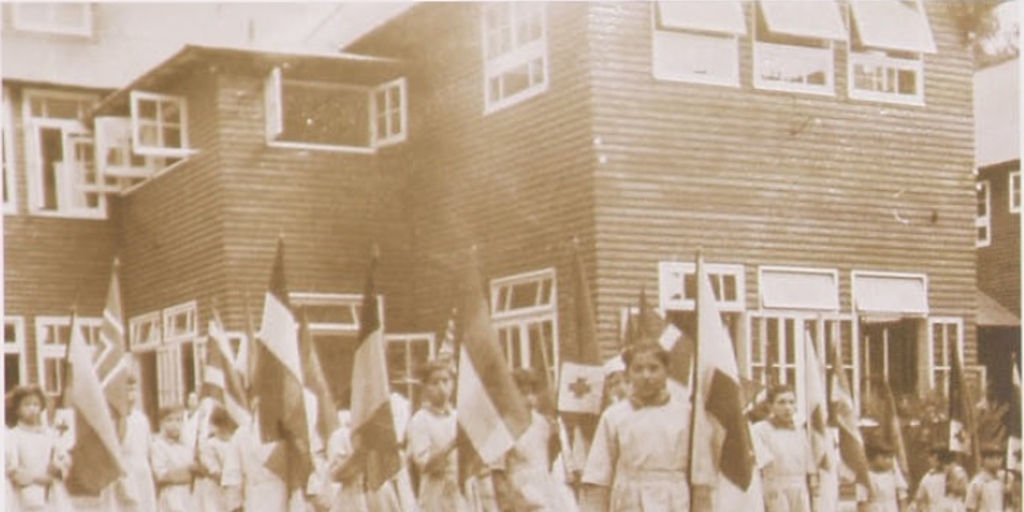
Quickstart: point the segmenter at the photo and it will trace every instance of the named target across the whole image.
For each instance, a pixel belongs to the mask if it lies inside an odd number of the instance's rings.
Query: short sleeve
[[[17,435],[15,431],[9,428],[6,432],[6,438],[4,444],[5,466],[5,474],[9,475],[20,466],[20,459],[18,455],[17,444]]]
[[[607,411],[602,416],[597,427],[582,476],[582,482],[589,484],[604,486],[611,486],[614,475],[614,468],[618,458],[618,451],[616,430],[613,419]]]
[[[981,497],[982,485],[976,478],[968,484],[966,496],[964,504],[968,510],[976,510],[978,509]]]

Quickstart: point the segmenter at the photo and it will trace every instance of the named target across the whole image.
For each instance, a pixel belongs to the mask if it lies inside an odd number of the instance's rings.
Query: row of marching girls
[[[957,463],[954,453],[943,443],[932,447],[929,454],[929,470],[921,479],[916,492],[908,508],[920,512],[1021,512],[1020,472],[1004,470],[1004,450],[996,444],[984,444],[981,450],[981,466],[973,478],[969,478],[965,469]]]

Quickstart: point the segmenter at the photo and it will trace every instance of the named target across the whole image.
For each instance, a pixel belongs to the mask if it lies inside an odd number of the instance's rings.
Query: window
[[[878,317],[888,320],[902,316],[923,317],[929,313],[928,298],[928,283],[926,274],[907,274],[879,272],[853,271],[851,274],[854,310],[862,316],[869,317]]]
[[[10,90],[4,86],[2,93],[3,116],[2,120],[3,144],[3,201],[4,213],[17,213],[17,193],[14,148],[14,128],[11,101]]]
[[[924,77],[923,54],[937,52],[925,12],[919,0],[851,0],[850,5],[853,34],[848,62],[849,94],[851,98],[895,103],[924,104]]]
[[[660,262],[659,267],[659,293],[661,309],[667,310],[694,311],[697,286],[695,263],[684,262]],[[719,310],[725,312],[741,312],[745,310],[745,294],[744,267],[739,265],[707,263],[705,267],[714,291]]]
[[[95,100],[95,96],[69,93],[45,91],[26,91],[24,105],[26,156],[30,189],[30,211],[37,214],[92,218],[106,218],[106,203],[103,191],[103,182],[96,169],[92,138],[79,120]]]
[[[954,349],[963,365],[963,319],[956,318],[932,317],[928,321],[930,340],[930,382],[931,388],[944,393],[948,392],[949,382],[951,372]]]
[[[739,86],[739,53],[738,36],[746,36],[746,27],[742,4],[738,1],[706,2],[671,2],[664,1],[654,4],[654,22],[652,56],[652,69],[654,77],[660,79],[735,86]]]
[[[64,362],[67,346],[70,341],[71,317],[36,317],[36,345],[39,381],[45,392],[50,395],[58,395],[63,388]],[[96,346],[99,337],[103,319],[78,317],[79,326],[84,329],[83,335],[90,346]]]
[[[838,6],[834,1],[805,1],[761,0],[757,3],[754,52],[754,84],[756,88],[833,95],[834,91],[833,41],[846,41],[848,37]]]
[[[920,377],[928,364],[927,355],[919,343],[927,340],[920,331],[925,321],[921,318],[900,317],[887,319],[881,318],[866,318],[858,323],[859,337],[860,366],[863,376],[861,386],[863,393],[880,380],[887,381],[896,399],[905,395],[916,394],[919,390]]]
[[[1009,211],[1012,213],[1020,213],[1021,209],[1021,188],[1020,171],[1016,171],[1009,174]]]
[[[549,80],[547,46],[547,30],[545,4],[532,2],[505,2],[482,4],[482,27],[484,58],[484,77],[485,113],[494,112],[540,94],[547,90]]]
[[[188,120],[187,101],[182,97],[133,90],[130,94],[132,133],[132,143],[135,153],[141,155],[172,157],[185,157],[192,153],[188,141]]]
[[[91,36],[93,31],[92,22],[92,6],[88,3],[63,3],[20,2],[12,4],[13,27],[19,30],[81,36]]]
[[[4,373],[5,385],[4,390],[5,394],[13,390],[15,386],[26,384],[28,380],[25,355],[26,351],[24,318],[20,317],[4,317],[4,344],[5,368]]]
[[[434,334],[393,334],[385,336],[387,365],[390,387],[393,392],[399,392],[410,400],[414,399],[414,390],[416,386],[416,372],[418,368],[433,358],[436,350]]]
[[[275,68],[267,78],[265,85],[266,136],[269,146],[372,153],[376,148],[398,143],[406,140],[407,126],[406,79],[401,78],[377,87],[369,87],[313,81],[296,80],[283,77],[281,68]]]
[[[132,127],[131,118],[111,117],[98,117],[94,119],[95,146],[97,170],[109,187],[125,191],[141,183],[160,169],[167,167],[174,159],[141,155],[136,152],[132,142]]]
[[[824,270],[765,266],[759,269],[759,289],[762,308],[769,309],[808,310],[839,311],[838,270]]]
[[[991,243],[991,194],[989,181],[984,180],[976,183],[976,202],[977,208],[975,221],[976,233],[976,247],[988,247]]]
[[[129,346],[139,362],[143,388],[157,396],[156,407],[183,405],[188,394],[198,389],[205,360],[205,346],[199,337],[197,327],[197,304],[195,300],[130,318],[128,324],[130,333]],[[145,404],[149,411],[153,409],[152,404]]]
[[[159,310],[134,317],[129,320],[129,327],[130,331],[129,346],[132,351],[141,350],[148,348],[152,348],[159,344],[162,338],[161,325],[161,316]]]
[[[558,366],[557,327],[557,294],[554,268],[491,280],[491,302],[492,320],[498,333],[499,341],[509,365],[513,368],[523,367],[546,370],[549,384],[555,382],[555,370]]]
[[[180,341],[189,342],[194,341],[198,334],[196,323],[197,306],[195,301],[186,303],[167,308],[162,311],[163,321],[163,339],[165,343]]]

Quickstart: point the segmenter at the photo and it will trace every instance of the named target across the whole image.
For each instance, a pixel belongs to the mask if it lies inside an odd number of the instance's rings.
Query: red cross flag
[[[558,409],[563,412],[591,414],[599,414],[601,407],[601,401],[603,389],[604,373],[604,367],[588,365],[571,362],[564,362],[561,369],[560,382],[558,394]]]

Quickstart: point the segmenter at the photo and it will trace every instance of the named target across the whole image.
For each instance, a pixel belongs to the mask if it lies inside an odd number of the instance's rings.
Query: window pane
[[[20,369],[20,354],[5,354],[5,386],[4,390],[5,394],[11,391],[20,384],[21,380]]]
[[[43,367],[44,373],[44,390],[48,393],[59,393],[61,389],[61,384],[63,375],[61,359],[51,358],[45,358]]]
[[[164,124],[179,125],[181,124],[181,113],[179,105],[177,101],[161,101],[159,106],[161,115],[161,120]]]
[[[176,127],[165,127],[163,131],[163,142],[162,147],[171,148],[180,148],[184,147],[182,142],[181,129]]]
[[[696,296],[696,275],[691,273],[684,274],[684,299],[694,300]]]
[[[80,101],[75,99],[53,98],[46,98],[46,115],[48,118],[71,119],[78,119],[80,112]]]
[[[4,342],[11,342],[18,341],[17,337],[17,333],[16,324],[12,323],[4,323]]]
[[[137,103],[138,111],[138,116],[140,119],[155,120],[157,119],[157,103],[155,100],[139,99]]]
[[[538,282],[532,281],[533,282],[519,283],[512,285],[510,309],[516,309],[532,307],[538,305]]]
[[[898,91],[900,94],[915,95],[918,89],[917,82],[917,73],[911,70],[898,70],[898,80],[899,84]]]
[[[140,144],[144,146],[161,146],[159,138],[159,131],[157,125],[149,123],[145,123],[139,122],[139,134]]]
[[[278,140],[311,143],[365,147],[369,146],[369,96],[363,91],[346,90],[317,84],[287,82],[282,85],[282,102],[284,131]]]
[[[737,300],[736,291],[736,276],[729,274],[722,275],[723,289],[721,300],[728,301],[733,301]]]
[[[515,67],[502,75],[504,87],[503,93],[503,97],[508,97],[527,89],[531,84],[530,80],[529,63]]]
[[[511,350],[511,355],[510,362],[513,368],[524,366],[524,361],[522,355],[521,339],[518,327],[514,327],[509,330],[509,343]]]

